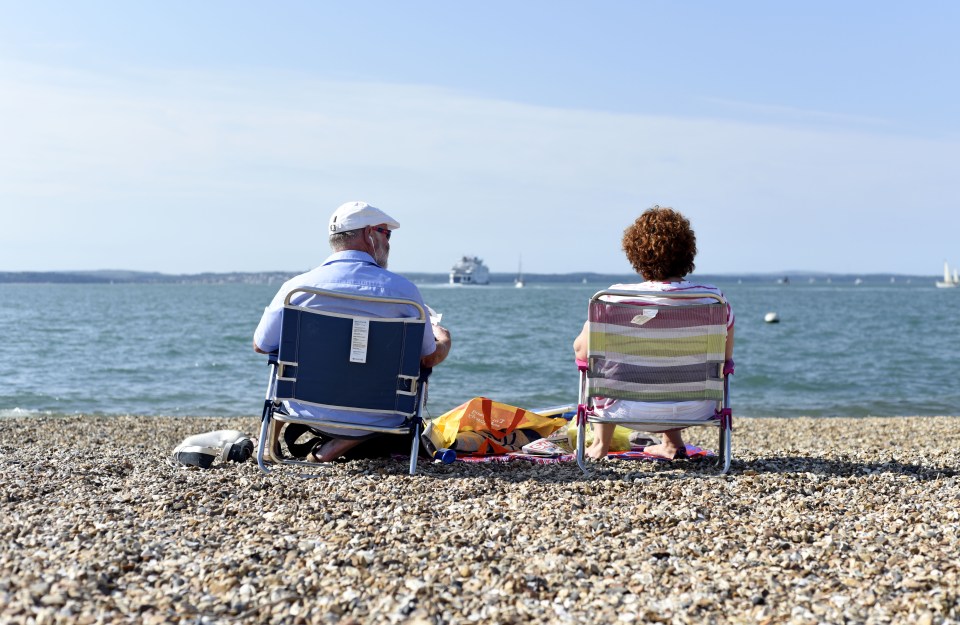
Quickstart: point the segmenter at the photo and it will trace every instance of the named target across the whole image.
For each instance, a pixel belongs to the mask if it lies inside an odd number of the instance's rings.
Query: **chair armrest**
[[[723,368],[723,375],[725,376],[729,375],[733,375],[735,371],[735,364],[733,358],[725,361]]]

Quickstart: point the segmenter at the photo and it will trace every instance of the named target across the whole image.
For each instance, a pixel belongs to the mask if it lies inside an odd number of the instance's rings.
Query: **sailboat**
[[[515,288],[523,288],[525,285],[522,272],[522,256],[518,262],[518,272],[517,276],[515,280]]]
[[[953,288],[960,287],[960,275],[958,275],[958,270],[955,268],[951,277],[950,269],[948,262],[945,261],[944,266],[944,276],[943,281],[937,281],[935,285],[939,288]]]

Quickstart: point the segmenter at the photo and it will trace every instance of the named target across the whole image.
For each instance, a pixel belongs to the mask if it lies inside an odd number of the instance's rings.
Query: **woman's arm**
[[[573,345],[576,360],[586,361],[588,352],[588,322],[585,322],[580,334],[576,338]]]
[[[725,360],[732,360],[732,357],[734,345],[734,326],[728,327],[725,354]]]

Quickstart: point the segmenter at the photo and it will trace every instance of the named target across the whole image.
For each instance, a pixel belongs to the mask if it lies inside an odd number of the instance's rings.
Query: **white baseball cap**
[[[330,234],[358,229],[368,226],[375,226],[381,224],[386,224],[389,230],[399,229],[400,223],[379,209],[364,202],[346,202],[338,207],[330,218],[329,225]]]

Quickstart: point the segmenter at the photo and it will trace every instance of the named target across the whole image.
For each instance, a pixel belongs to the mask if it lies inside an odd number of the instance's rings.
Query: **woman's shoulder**
[[[656,285],[661,285],[664,283],[658,283],[646,281],[647,282],[633,283],[620,283],[612,285],[607,289],[612,290],[637,290],[641,291],[662,290]]]
[[[669,282],[647,281],[636,283],[622,283],[613,285],[608,289],[613,290],[627,290],[650,291],[668,292],[679,291],[702,292],[720,293],[720,289],[714,285],[703,282],[695,281],[684,280],[676,282]]]
[[[716,286],[707,282],[685,280],[678,283],[671,283],[671,290],[675,290],[693,292],[707,292],[711,293],[722,294],[721,290]]]

